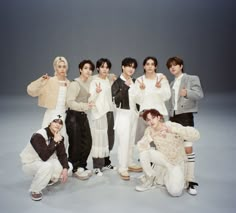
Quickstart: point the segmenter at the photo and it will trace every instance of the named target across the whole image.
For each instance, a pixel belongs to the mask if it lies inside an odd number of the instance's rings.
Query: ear
[[[180,66],[181,70],[183,69],[183,65]]]

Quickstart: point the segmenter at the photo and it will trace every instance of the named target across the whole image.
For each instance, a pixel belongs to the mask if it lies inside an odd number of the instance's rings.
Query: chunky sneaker
[[[148,177],[147,179],[146,177],[146,182],[141,185],[135,187],[136,191],[142,192],[145,191],[153,189],[157,187],[154,181],[156,179],[153,177]]]
[[[103,176],[103,174],[99,168],[95,168],[94,170],[94,174],[96,174],[98,176]]]
[[[103,166],[103,169],[116,170],[118,169],[114,166],[110,164],[108,166],[107,164],[104,168]]]
[[[43,200],[42,199],[42,194],[40,191],[39,193],[35,192],[31,192],[31,196],[32,200],[37,201]]]
[[[145,174],[142,174],[142,175],[138,177],[138,179],[142,184],[146,182],[147,180],[147,178]]]
[[[134,164],[132,165],[131,165],[128,167],[128,171],[133,172],[142,172],[143,170],[141,166]]]
[[[191,195],[197,195],[197,191],[195,187],[196,186],[198,186],[198,183],[194,182],[189,182],[187,189],[187,192]]]
[[[122,180],[130,180],[130,177],[128,171],[121,171],[123,172],[119,172],[119,174]]]
[[[89,177],[91,177],[93,173],[92,171],[86,168],[85,167],[84,172],[88,174]]]
[[[79,167],[75,173],[74,171],[74,174],[77,178],[81,180],[85,180],[89,179],[89,176],[87,172],[85,172],[84,168],[80,167],[80,169]]]

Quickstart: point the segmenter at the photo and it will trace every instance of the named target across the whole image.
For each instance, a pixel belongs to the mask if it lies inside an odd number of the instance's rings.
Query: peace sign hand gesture
[[[102,91],[100,82],[98,83],[96,83],[96,93],[100,93]]]
[[[143,90],[147,87],[145,85],[143,79],[144,78],[141,78],[141,82],[138,78],[137,80],[139,84],[140,89]]]

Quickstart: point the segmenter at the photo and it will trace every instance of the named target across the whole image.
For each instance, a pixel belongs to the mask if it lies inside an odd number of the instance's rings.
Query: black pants
[[[107,131],[108,137],[108,143],[109,151],[111,151],[114,145],[114,117],[113,112],[107,112],[107,116],[108,128],[108,133]],[[108,157],[105,157],[105,166],[110,165],[111,163],[109,155]]]
[[[193,128],[194,124],[194,118],[193,113],[185,113],[181,114],[175,115],[172,117],[170,117],[170,121],[178,123],[184,126],[192,126]]]
[[[68,152],[69,156],[68,160],[72,163],[74,172],[80,167],[86,168],[87,164],[87,160],[91,150],[92,142],[92,138],[89,124],[88,119],[86,113],[72,110],[68,110],[65,122],[66,124],[66,129],[68,136],[69,141],[69,145]]]

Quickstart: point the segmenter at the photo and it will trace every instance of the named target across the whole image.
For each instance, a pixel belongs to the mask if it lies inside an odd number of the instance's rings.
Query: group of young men
[[[172,196],[181,196],[185,187],[191,195],[197,195],[196,184],[194,175],[195,155],[193,148],[193,141],[199,140],[200,134],[194,127],[194,115],[198,110],[198,101],[204,97],[199,77],[184,73],[184,61],[178,57],[168,58],[166,65],[175,78],[173,82],[169,83],[165,75],[157,72],[158,62],[156,58],[150,56],[145,58],[143,62],[144,74],[136,80],[132,77],[138,65],[136,59],[128,57],[123,59],[121,64],[122,74],[116,79],[108,75],[112,65],[108,59],[98,59],[96,66],[99,74],[90,79],[94,66],[90,60],[84,60],[79,65],[80,77],[71,82],[67,89],[65,101],[67,109],[66,118],[53,115],[46,126],[35,133],[21,155],[23,170],[34,177],[30,190],[32,200],[42,200],[42,190],[48,185],[55,183],[60,179],[64,183],[67,179],[69,169],[78,178],[84,180],[92,176],[92,171],[86,168],[90,150],[93,160],[94,174],[102,177],[104,168],[117,169],[111,163],[109,156],[115,141],[118,149],[118,174],[124,180],[130,180],[130,172],[144,172],[141,185],[136,187],[136,191],[145,191],[163,185]],[[64,138],[60,132],[65,121],[69,143],[67,160],[67,149],[64,145]],[[135,143],[137,144],[141,166],[134,163],[133,154]],[[87,118],[87,113],[91,111],[91,118]]]

